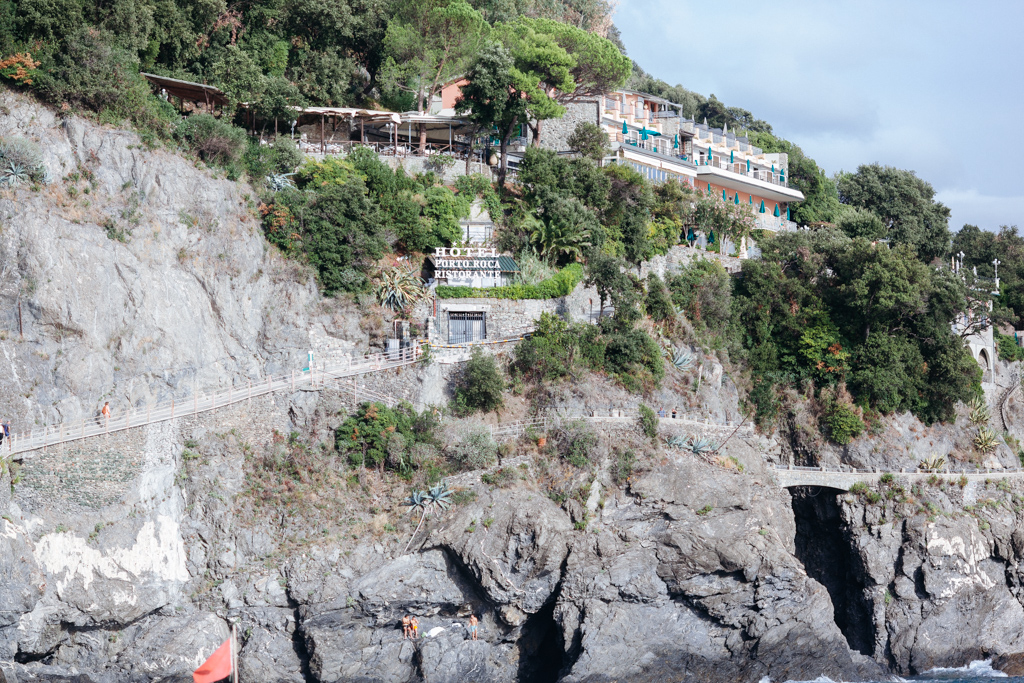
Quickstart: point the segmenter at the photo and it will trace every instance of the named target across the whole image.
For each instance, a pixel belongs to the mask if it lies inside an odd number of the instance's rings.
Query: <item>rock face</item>
[[[0,89],[0,137],[24,137],[37,143],[54,182],[35,192],[25,187],[0,196],[0,371],[0,416],[17,418],[11,427],[19,431],[35,424],[95,415],[105,400],[118,413],[156,401],[214,389],[298,367],[311,346],[310,332],[336,337],[340,346],[351,349],[365,345],[365,335],[353,326],[359,316],[346,317],[321,302],[310,274],[276,256],[261,237],[253,198],[243,185],[215,177],[170,152],[145,150],[135,134],[98,126],[72,116],[63,120],[31,100]]]
[[[570,492],[558,488],[559,455],[538,450],[503,461],[508,489],[475,471],[452,478],[462,497],[451,511],[415,520],[397,505],[404,483],[349,469],[326,446],[345,413],[342,391],[271,396],[34,455],[17,466],[0,468],[0,670],[14,668],[19,680],[130,682],[182,680],[237,628],[241,680],[280,683],[321,681],[591,683],[634,681],[869,680],[992,656],[1009,671],[1018,671],[1024,654],[1023,495],[1011,484],[961,488],[953,482],[887,497],[780,489],[764,459],[779,456],[773,439],[740,433],[712,463],[643,435],[632,420],[593,422],[596,441]],[[300,366],[308,347],[346,352],[366,345],[358,313],[319,299],[309,275],[275,257],[257,232],[244,187],[214,177],[174,154],[141,150],[135,136],[72,118],[63,121],[26,99],[3,92],[0,136],[20,135],[39,142],[55,185],[0,194],[0,386],[0,416],[21,415],[26,423],[89,415],[106,399],[120,409]],[[867,436],[845,451],[811,441],[783,443],[800,458],[884,466],[912,461],[930,438],[954,445],[968,438],[962,426],[924,427],[899,416],[884,435]],[[739,422],[739,389],[718,359],[699,354],[707,373],[699,387],[673,373],[645,402],[724,425]],[[551,388],[551,413],[572,416],[615,409],[634,413],[640,399],[603,380]],[[366,378],[363,390],[442,401],[452,369],[436,365]],[[405,613],[419,618],[418,638],[405,639],[400,624]],[[644,465],[626,476],[619,465],[635,449]],[[908,442],[896,455],[878,448],[888,440]],[[467,627],[472,614],[481,621],[476,641]],[[1006,411],[1013,421],[1021,410],[1015,398]]]
[[[798,555],[802,555],[810,574],[827,586],[836,607],[836,618],[851,646],[900,674],[918,674],[935,667],[961,666],[970,661],[997,657],[1010,668],[1024,650],[1024,612],[1019,565],[1022,552],[1019,485],[990,485],[977,492],[962,489],[954,479],[919,489],[915,497],[932,513],[901,517],[904,506],[891,499],[873,502],[863,497],[819,491],[812,501],[807,490],[795,492],[798,526]],[[964,504],[965,497],[977,496],[975,504]],[[835,555],[829,548],[838,548],[840,562]],[[889,490],[899,487],[898,478]]]

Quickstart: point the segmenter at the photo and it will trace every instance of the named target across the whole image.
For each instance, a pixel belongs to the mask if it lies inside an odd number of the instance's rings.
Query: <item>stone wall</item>
[[[430,320],[428,327],[431,344],[446,345],[448,338],[447,310],[486,310],[487,340],[493,340],[520,336],[533,330],[542,313],[554,313],[571,322],[594,322],[600,311],[600,298],[596,289],[585,287],[581,282],[569,296],[541,300],[533,299],[520,300],[481,298],[436,299],[437,316],[432,315],[433,301],[426,301],[415,310],[417,319]]]
[[[699,259],[717,260],[731,273],[738,273],[741,268],[742,260],[738,258],[692,248],[685,245],[676,245],[667,254],[657,256],[641,264],[639,272],[641,278],[645,278],[652,272],[663,278],[668,274],[675,273],[688,264]]]
[[[560,119],[551,119],[543,122],[540,135],[542,147],[559,151],[569,150],[568,139],[572,134],[579,123],[586,122],[600,124],[599,100],[594,100],[583,100],[571,103],[566,106],[566,114]],[[531,145],[533,138],[532,131],[528,131],[527,138]]]

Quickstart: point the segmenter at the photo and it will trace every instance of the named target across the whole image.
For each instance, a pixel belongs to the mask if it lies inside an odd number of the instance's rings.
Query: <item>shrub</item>
[[[381,403],[364,403],[338,427],[335,433],[336,450],[342,454],[347,454],[352,466],[387,467],[402,473],[409,473],[415,468],[429,465],[434,452],[433,445],[436,440],[434,431],[437,425],[436,417],[428,411],[418,414],[408,402],[391,409]]]
[[[242,161],[251,180],[256,181],[275,174],[292,173],[302,162],[303,156],[296,146],[290,139],[282,137],[275,140],[274,145],[262,145],[258,140],[250,139]]]
[[[477,428],[467,432],[462,439],[448,448],[448,456],[459,470],[475,470],[491,466],[496,461],[497,447],[488,430],[481,428]]]
[[[827,430],[826,436],[836,443],[842,445],[848,444],[863,432],[865,426],[854,407],[847,402],[830,393],[823,396],[824,410],[821,423]]]
[[[663,322],[672,319],[675,315],[675,311],[671,300],[664,284],[660,277],[653,273],[648,276],[647,293],[645,303],[646,310],[651,319],[657,322]]]
[[[591,461],[591,454],[597,447],[599,442],[596,434],[582,421],[575,421],[563,425],[552,433],[552,444],[558,455],[576,468],[585,468]]]
[[[535,285],[517,284],[491,288],[475,288],[463,286],[453,286],[441,285],[436,288],[436,296],[441,299],[483,297],[501,299],[547,299],[568,296],[583,279],[583,269],[580,264],[574,263],[563,268],[554,276]]]
[[[850,493],[858,495],[868,492],[868,485],[864,482],[855,482],[850,489]]]
[[[38,182],[43,183],[49,180],[48,172],[42,160],[41,152],[36,144],[24,138],[0,138],[0,186],[15,186],[30,182]]]
[[[227,166],[238,161],[247,149],[247,139],[243,130],[209,114],[193,114],[180,122],[177,127],[176,134],[180,141],[188,148],[209,164]]]
[[[465,414],[479,410],[490,412],[499,409],[503,404],[502,393],[505,385],[494,357],[483,353],[479,347],[474,347],[470,359],[466,364],[456,384],[455,400],[458,411]]]
[[[499,488],[506,488],[512,485],[518,478],[517,474],[512,468],[502,467],[492,473],[488,473],[481,475],[481,481],[485,484]]]
[[[43,58],[43,63],[34,84],[43,98],[56,105],[69,104],[84,107],[100,113],[101,120],[113,123],[128,119],[137,125],[145,138],[147,133],[162,137],[170,137],[172,123],[177,117],[172,106],[152,95],[149,84],[139,73],[138,59],[128,51],[116,46],[118,41],[111,33],[90,27],[84,27],[67,37],[64,47]]]
[[[986,426],[982,426],[979,430],[974,440],[974,444],[977,450],[984,455],[995,451],[999,444],[999,440],[997,435],[994,430]]]
[[[657,437],[658,417],[654,411],[648,406],[641,404],[639,408],[639,422],[642,432],[649,438],[654,439]]]
[[[634,451],[629,450],[618,453],[616,460],[612,467],[611,474],[613,481],[620,486],[628,481],[633,472],[635,466],[636,458]]]

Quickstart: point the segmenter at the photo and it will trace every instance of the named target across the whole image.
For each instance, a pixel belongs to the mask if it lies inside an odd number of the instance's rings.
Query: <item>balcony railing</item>
[[[642,149],[671,157],[675,159],[683,160],[681,152],[673,147],[673,140],[662,138],[651,138],[645,141],[640,139],[635,135],[624,136],[622,133],[616,133],[613,137],[614,141],[637,148]],[[687,161],[692,162],[687,154]]]
[[[788,181],[780,179],[779,171],[774,173],[768,169],[752,169],[749,173],[746,169],[746,161],[741,161],[730,163],[724,159],[716,155],[712,155],[712,160],[710,164],[707,164],[702,161],[698,163],[699,167],[709,166],[732,172],[741,175],[772,184],[788,187]]]

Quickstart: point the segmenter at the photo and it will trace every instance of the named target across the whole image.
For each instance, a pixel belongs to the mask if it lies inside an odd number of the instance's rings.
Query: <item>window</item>
[[[486,338],[486,325],[485,312],[480,311],[476,312],[448,312],[449,323],[448,340],[449,344],[462,344],[480,341]]]

